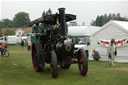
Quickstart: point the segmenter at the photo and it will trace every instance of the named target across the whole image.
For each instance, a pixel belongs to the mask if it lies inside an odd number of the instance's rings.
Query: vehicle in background
[[[27,38],[27,41],[31,41],[31,39],[32,33],[28,33],[26,34]]]
[[[30,38],[31,36],[32,35],[28,36],[23,36],[20,38],[14,35],[10,35],[12,36],[5,36],[7,37],[3,36],[5,37],[0,37],[0,42],[10,44],[20,44],[22,40],[25,40],[27,43],[27,41],[32,39]]]
[[[7,36],[7,44],[17,44],[18,42],[18,40],[17,36]]]
[[[7,38],[4,36],[5,37],[0,37],[0,43],[6,43]]]
[[[22,36],[22,40],[26,40],[27,42],[27,36]]]
[[[75,46],[75,52],[76,52],[81,48],[83,48],[85,51],[87,55],[88,58],[89,54],[89,49],[90,41],[89,37],[85,36],[72,36],[72,39]]]

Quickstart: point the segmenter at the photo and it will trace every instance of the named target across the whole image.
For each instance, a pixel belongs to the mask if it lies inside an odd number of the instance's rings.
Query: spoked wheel
[[[84,50],[83,49],[79,49],[78,54],[78,64],[79,70],[81,75],[84,76],[87,74],[88,68],[88,61],[87,56]]]
[[[51,72],[52,78],[56,78],[58,74],[57,61],[57,57],[55,51],[51,51]]]
[[[45,58],[43,54],[41,53],[42,47],[40,43],[36,43],[32,44],[32,59],[33,67],[36,72],[39,72],[43,71],[43,70],[45,66]]]

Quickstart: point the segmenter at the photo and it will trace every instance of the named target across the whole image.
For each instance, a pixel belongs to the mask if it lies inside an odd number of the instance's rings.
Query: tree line
[[[25,12],[20,12],[16,14],[15,15],[12,20],[8,19],[4,19],[0,20],[0,28],[19,28],[28,27],[31,20],[30,21],[29,14]],[[98,15],[95,20],[92,20],[92,22],[90,24],[94,26],[102,26],[108,22],[108,21],[112,20],[127,21],[128,21],[128,18],[126,17],[121,17],[120,13],[114,14],[116,13],[111,13],[107,15],[107,14],[102,15]],[[50,8],[46,11],[43,11],[41,16],[44,17],[44,16],[52,14],[52,10]],[[71,21],[73,22],[69,22],[69,26],[77,26],[78,25],[76,21]],[[85,25],[85,21],[84,23],[81,24],[84,25]]]
[[[14,35],[15,34],[15,30],[17,29],[9,29],[12,28],[20,28],[29,27],[29,24],[31,21],[29,17],[29,14],[25,12],[20,12],[16,14],[15,15],[12,20],[8,19],[4,19],[0,20],[0,37],[1,36],[6,35],[4,36],[10,35]],[[52,14],[52,13],[51,9],[46,10],[48,11],[43,11],[42,15],[40,16],[44,17],[44,16]],[[2,34],[2,29],[1,28],[10,28],[5,30],[7,31],[3,33]]]
[[[4,19],[0,20],[0,28],[16,28],[23,27],[27,27],[30,21],[29,14],[25,12],[20,12],[16,14],[15,15],[13,18],[13,20],[8,19]]]
[[[126,17],[121,17],[120,13],[115,14],[114,12],[113,14],[111,13],[107,15],[107,14],[102,15],[98,15],[95,21],[94,19],[90,24],[94,26],[102,26],[111,20],[115,20],[124,21],[128,21],[128,18]]]

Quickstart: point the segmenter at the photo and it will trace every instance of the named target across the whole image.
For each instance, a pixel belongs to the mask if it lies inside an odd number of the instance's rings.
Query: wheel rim
[[[32,47],[32,61],[34,69],[37,70],[38,66],[37,61],[36,51],[35,44],[33,44]]]
[[[80,50],[80,52],[78,62],[79,70],[81,75],[83,72],[83,63],[82,54]]]

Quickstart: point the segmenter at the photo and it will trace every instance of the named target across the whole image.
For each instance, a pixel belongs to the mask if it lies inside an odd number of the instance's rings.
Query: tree
[[[2,19],[0,22],[0,28],[12,28],[13,26],[13,22],[11,20],[7,19]]]
[[[45,11],[44,12],[43,10],[42,17],[46,16]]]
[[[18,13],[14,16],[13,21],[15,27],[27,27],[30,22],[29,15],[29,14],[24,12],[20,12]]]
[[[99,18],[98,24],[97,22],[96,24],[97,26],[101,26],[104,25],[103,20],[104,22],[104,17],[101,15]]]
[[[48,15],[52,14],[52,12],[50,8],[49,9],[47,12],[47,16]]]
[[[52,13],[52,12],[50,8],[49,7],[48,11],[44,12],[46,11],[43,11],[42,16],[43,17],[47,15],[53,14]]]
[[[102,26],[103,24],[104,18],[105,17],[101,16],[98,15],[96,19],[97,20],[92,22],[97,26]],[[96,23],[95,24],[95,22],[96,22]]]

